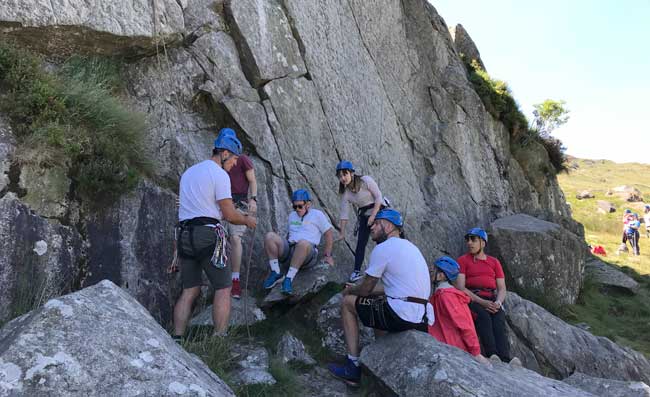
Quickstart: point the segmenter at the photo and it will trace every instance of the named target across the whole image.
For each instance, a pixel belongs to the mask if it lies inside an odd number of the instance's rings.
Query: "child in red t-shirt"
[[[444,256],[435,261],[434,265],[430,267],[431,276],[435,287],[435,293],[430,297],[430,302],[434,308],[435,320],[434,324],[428,327],[428,332],[439,341],[459,348],[471,354],[480,362],[487,363],[488,361],[480,352],[480,346],[471,314],[469,308],[470,298],[466,293],[455,288],[451,283],[455,281],[459,273],[459,264],[450,257]]]

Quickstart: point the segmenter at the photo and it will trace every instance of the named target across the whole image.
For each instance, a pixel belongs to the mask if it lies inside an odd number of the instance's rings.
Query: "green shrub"
[[[135,187],[140,177],[149,171],[149,163],[143,159],[143,134],[146,128],[144,115],[127,109],[115,95],[121,89],[118,63],[106,59],[73,57],[64,63],[57,73],[50,73],[43,68],[41,59],[27,51],[8,44],[0,44],[0,82],[6,89],[6,97],[0,110],[9,116],[19,141],[18,158],[23,163],[31,162],[43,167],[54,166],[67,166],[76,193],[81,198],[96,204],[111,201]]]
[[[545,148],[549,156],[551,163],[555,169],[557,173],[562,172],[567,172],[568,170],[567,161],[565,152],[565,148],[560,140],[551,136],[543,137],[537,134],[537,139]]]

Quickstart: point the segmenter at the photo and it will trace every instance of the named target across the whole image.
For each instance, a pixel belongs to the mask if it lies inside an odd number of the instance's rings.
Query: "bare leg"
[[[231,298],[230,300],[231,287],[221,289],[217,290],[216,289],[213,300],[213,311],[212,313],[215,332],[224,335],[228,327],[231,307]]]
[[[359,357],[359,328],[355,306],[357,296],[353,295],[346,295],[342,301],[341,310],[341,314],[344,330],[344,334],[348,352],[352,356]]]
[[[200,287],[197,286],[183,290],[181,295],[174,308],[174,331],[175,335],[180,336],[184,335],[191,313],[194,300],[200,295]]]
[[[290,266],[298,270],[304,264],[305,260],[311,252],[314,246],[309,242],[305,240],[300,240],[295,246],[293,256],[292,255]]]
[[[273,232],[270,232],[265,235],[264,246],[267,256],[269,260],[278,259],[280,254],[282,253],[283,241],[281,237],[277,233]]]
[[[242,244],[241,237],[234,235],[230,237],[231,249],[231,260],[232,272],[240,272],[242,255]]]

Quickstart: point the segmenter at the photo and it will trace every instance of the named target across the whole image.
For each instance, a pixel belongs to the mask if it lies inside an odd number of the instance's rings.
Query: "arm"
[[[345,231],[348,220],[346,219],[340,219],[339,228],[339,235],[336,240],[336,241],[343,240],[345,237]]]
[[[497,295],[496,302],[499,306],[500,307],[505,300],[507,291],[506,287],[505,280],[504,278],[498,278],[496,279],[497,289]]]
[[[257,194],[257,186],[255,174],[253,167],[245,172],[245,176],[249,184],[249,194],[248,205],[249,211],[253,214],[255,214],[257,210],[257,202],[256,198]]]
[[[326,262],[331,265],[334,265],[334,261],[331,255],[332,255],[333,244],[334,240],[333,235],[333,228],[328,229],[324,234],[325,238],[325,246],[324,253],[325,259],[324,257],[325,262]]]
[[[475,294],[470,290],[465,287],[465,274],[460,273],[456,281],[456,288],[466,293],[470,298],[472,302],[476,302],[487,310],[488,312],[495,313],[499,310],[501,304],[497,305],[496,303],[486,299],[484,299],[479,296]]]
[[[256,218],[252,216],[245,215],[236,210],[236,209],[231,198],[227,198],[218,201],[219,206],[223,216],[225,220],[233,224],[240,225],[245,225],[251,228],[256,228]]]
[[[344,295],[369,296],[372,293],[377,291],[373,291],[379,280],[378,278],[366,275],[363,280],[361,284],[353,286],[348,286],[348,283],[342,293]]]

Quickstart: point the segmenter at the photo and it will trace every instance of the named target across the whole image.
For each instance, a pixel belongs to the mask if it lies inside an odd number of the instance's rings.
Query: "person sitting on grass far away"
[[[425,260],[420,251],[414,244],[403,238],[403,222],[401,214],[393,209],[385,209],[378,212],[370,229],[371,237],[377,244],[371,253],[368,267],[362,282],[358,285],[348,284],[342,293],[343,297],[341,309],[345,340],[348,353],[345,365],[331,364],[327,366],[331,373],[352,386],[359,386],[361,371],[359,364],[359,326],[357,316],[365,326],[375,328],[375,336],[381,336],[388,332],[399,332],[413,329],[426,332],[428,325],[433,324],[434,318],[432,307],[428,302],[431,286],[428,268]],[[375,288],[380,280],[384,288]]]
[[[355,252],[355,258],[354,269],[349,278],[350,282],[354,283],[362,277],[361,272],[361,267],[364,260],[366,247],[370,233],[370,227],[374,221],[377,213],[382,209],[386,207],[383,200],[382,194],[373,178],[369,176],[360,176],[355,174],[355,170],[352,163],[348,161],[341,161],[336,168],[336,174],[339,180],[339,195],[341,196],[340,211],[340,234],[337,240],[341,240],[345,238],[345,231],[349,216],[349,204],[352,203],[357,207],[357,215],[355,231],[355,236],[357,236],[357,242]]]
[[[650,238],[650,205],[647,204],[643,206],[643,210],[644,214],[643,215],[643,222],[645,222],[645,236],[646,238]]]
[[[485,254],[484,249],[488,240],[488,234],[482,229],[477,227],[470,230],[465,236],[468,252],[457,259],[460,269],[456,285],[457,288],[467,293],[471,299],[470,308],[474,317],[478,333],[485,355],[493,359],[499,358],[506,363],[510,361],[509,347],[505,325],[505,314],[502,306],[506,296],[506,288],[504,272],[498,259]]]
[[[325,238],[324,261],[331,265],[335,265],[332,257],[333,239],[333,227],[324,213],[311,207],[311,199],[309,193],[303,189],[298,189],[292,195],[293,210],[288,217],[288,235],[286,239],[273,232],[267,233],[264,240],[264,247],[269,260],[271,273],[262,285],[266,289],[270,289],[282,281],[281,292],[288,295],[293,294],[293,280],[301,267],[310,267],[317,263],[318,251],[317,247],[324,234]],[[290,265],[285,277],[281,273],[280,264]]]
[[[429,267],[431,277],[435,291],[429,300],[434,309],[435,319],[434,325],[428,327],[428,332],[439,341],[459,348],[471,354],[478,361],[482,363],[488,363],[487,358],[481,355],[480,346],[473,319],[468,306],[471,300],[465,292],[457,289],[452,285],[457,279],[460,269],[458,263],[447,255],[435,260],[435,264]]]
[[[638,214],[632,213],[628,222],[626,226],[625,233],[630,244],[632,248],[633,254],[637,256],[640,255],[639,241],[640,235],[639,233],[640,223],[638,219]]]

